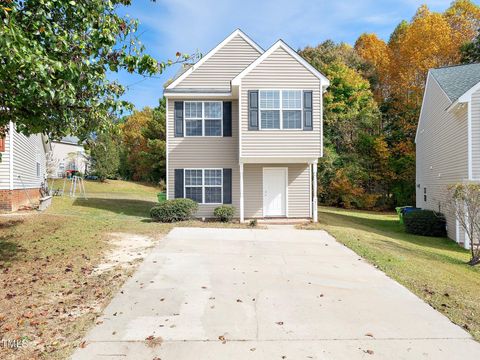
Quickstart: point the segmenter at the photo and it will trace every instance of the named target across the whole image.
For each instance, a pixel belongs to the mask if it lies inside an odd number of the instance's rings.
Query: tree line
[[[305,47],[299,53],[331,80],[331,85],[325,95],[324,106],[324,156],[319,163],[319,198],[322,203],[337,206],[368,209],[375,208],[391,208],[397,205],[415,205],[415,136],[428,69],[433,68],[480,61],[480,7],[469,0],[456,0],[442,13],[434,12],[424,5],[419,8],[411,20],[399,23],[386,42],[372,34],[362,34],[353,46],[328,40],[315,47]]]
[[[108,129],[89,140],[87,144],[93,163],[94,174],[102,180],[109,178],[117,178],[154,183],[163,187],[166,174],[166,130],[165,115],[166,101],[163,97],[156,108],[152,109],[148,107],[141,110],[135,110],[131,115],[115,120]]]

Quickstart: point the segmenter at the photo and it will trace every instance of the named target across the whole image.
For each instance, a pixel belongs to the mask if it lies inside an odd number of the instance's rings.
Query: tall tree
[[[162,98],[159,102],[159,106],[154,109],[152,117],[143,130],[142,133],[147,142],[147,150],[142,153],[143,162],[148,170],[148,180],[157,183],[165,179],[166,173],[166,99]]]
[[[147,150],[147,141],[143,135],[143,132],[147,125],[151,120],[153,116],[153,110],[147,107],[140,111],[134,111],[133,114],[127,117],[124,123],[120,124],[120,129],[122,140],[122,144],[126,151],[126,160],[129,165],[128,167],[132,173],[130,175],[133,180],[144,180],[148,174],[148,169],[144,165],[142,159],[142,153]]]
[[[86,1],[64,0],[5,0],[0,2],[0,101],[0,128],[10,121],[15,122],[18,130],[26,134],[45,133],[57,138],[72,132],[85,138],[89,133],[106,127],[112,113],[118,112],[129,104],[119,99],[125,89],[117,82],[108,80],[106,72],[124,70],[145,75],[161,73],[171,62],[159,62],[144,52],[144,48],[136,37],[137,21],[119,14],[118,7],[131,5],[131,0],[92,0]],[[189,56],[178,54],[174,61],[181,61]]]
[[[157,183],[165,179],[166,153],[165,118],[166,102],[164,97],[159,102],[159,106],[152,110],[147,107],[140,111],[135,111],[132,115],[128,116],[120,126],[123,150],[122,151],[120,170],[121,175],[127,178],[135,180],[147,181]]]
[[[389,75],[391,51],[386,42],[378,38],[376,34],[371,34],[363,33],[357,40],[355,44],[355,50],[359,56],[372,66],[371,75],[368,77],[376,96],[376,100],[380,102],[389,97],[390,93],[389,82],[390,82]]]
[[[365,77],[368,69],[368,64],[356,54],[353,48],[345,44],[336,44],[331,41],[327,41],[313,48],[309,47],[299,53],[330,79],[330,86],[324,98],[324,157],[319,163],[319,197],[321,201],[333,205],[365,207],[370,190],[381,191],[378,187],[372,186],[369,182],[369,162],[365,161],[372,149],[364,146],[364,139],[378,136],[380,129],[379,123],[380,114],[368,81]],[[369,201],[367,206],[374,206],[376,201]]]
[[[462,46],[461,50],[462,54],[462,62],[465,63],[471,63],[480,62],[480,27],[477,36],[473,41]]]
[[[90,154],[92,161],[93,173],[98,176],[101,181],[103,181],[108,178],[113,178],[117,176],[120,160],[120,156],[118,130],[115,126],[111,126],[108,130],[101,133],[92,140],[88,141],[88,147],[90,150]]]

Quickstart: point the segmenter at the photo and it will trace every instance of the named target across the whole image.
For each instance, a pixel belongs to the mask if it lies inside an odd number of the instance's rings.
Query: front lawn
[[[475,339],[480,340],[480,266],[472,267],[466,264],[469,259],[468,251],[462,248],[450,239],[418,236],[407,234],[399,222],[396,214],[390,214],[347,210],[319,207],[319,223],[306,226],[311,229],[325,229],[339,241],[373,264],[445,315],[453,322],[461,326],[470,332]]]
[[[149,218],[149,210],[156,202],[158,189],[152,186],[122,181],[110,181],[106,183],[86,182],[87,200],[81,198],[55,197],[52,206],[43,213],[34,212],[29,214],[0,216],[0,278],[2,285],[0,289],[0,335],[3,340],[23,340],[25,345],[17,350],[0,347],[1,359],[65,359],[75,346],[79,345],[82,338],[114,294],[134,270],[134,266],[121,268],[116,267],[100,273],[93,271],[100,263],[104,263],[105,254],[112,249],[112,239],[123,233],[128,239],[130,234],[144,235],[154,244],[171,229],[174,225],[151,222]],[[190,221],[175,226],[240,226],[236,224],[203,223],[196,221]],[[62,187],[62,180],[53,187]]]

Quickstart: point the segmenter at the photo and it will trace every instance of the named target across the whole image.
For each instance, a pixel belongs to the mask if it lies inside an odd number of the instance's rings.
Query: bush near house
[[[235,207],[226,205],[222,205],[214,209],[214,215],[219,221],[224,222],[229,222],[233,219],[235,212]]]
[[[445,219],[443,215],[430,210],[417,210],[404,214],[403,220],[404,219],[405,228],[407,233],[426,236],[446,236],[446,223]]]
[[[167,200],[152,208],[151,207],[150,214],[151,218],[155,221],[166,222],[172,222],[183,221],[188,220],[192,218],[196,212],[198,208],[198,204],[194,201],[190,199],[183,199],[179,199]]]

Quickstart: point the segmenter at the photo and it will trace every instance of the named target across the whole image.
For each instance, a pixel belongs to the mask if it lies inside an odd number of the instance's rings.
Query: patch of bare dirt
[[[110,233],[109,235],[111,248],[103,257],[102,262],[97,265],[93,270],[92,275],[97,275],[113,269],[114,268],[119,266],[125,268],[132,267],[139,261],[144,259],[148,252],[148,250],[154,246],[155,240],[149,236],[125,233]]]
[[[68,256],[39,256],[32,260],[17,260],[0,268],[0,338],[3,342],[0,346],[0,359],[65,359],[75,346],[82,346],[81,342],[89,328],[98,322],[98,317],[113,296],[134,271],[137,265],[146,255],[155,242],[152,238],[133,234],[114,233],[106,235],[109,246],[105,253],[94,259],[81,253]]]

